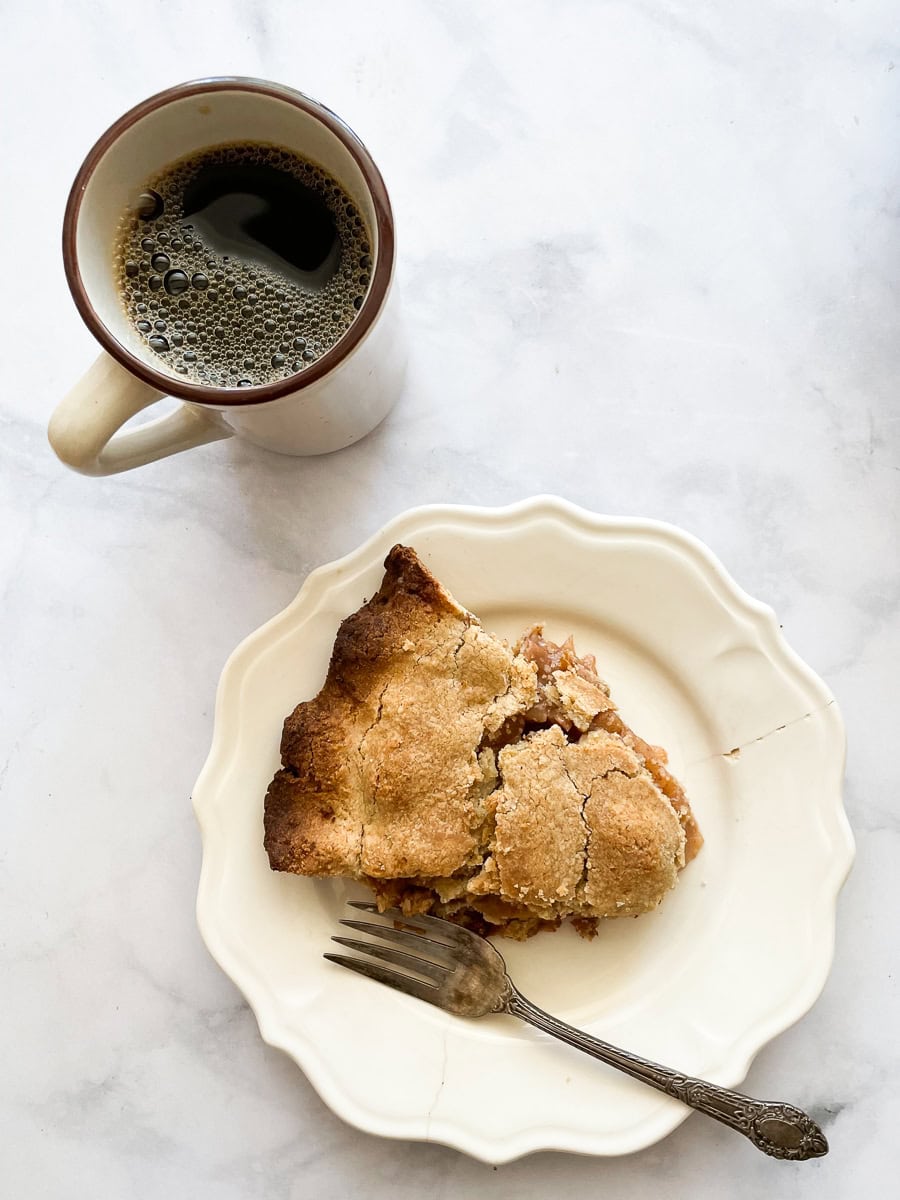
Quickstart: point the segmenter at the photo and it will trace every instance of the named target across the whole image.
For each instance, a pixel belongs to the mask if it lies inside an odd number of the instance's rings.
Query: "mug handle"
[[[123,433],[116,433],[126,421],[161,398],[163,393],[135,377],[108,354],[102,353],[85,375],[58,405],[49,422],[48,435],[51,446],[62,462],[80,473],[95,476],[106,476],[134,468],[181,451],[231,436],[232,432],[217,414],[185,402],[175,411],[137,428]]]

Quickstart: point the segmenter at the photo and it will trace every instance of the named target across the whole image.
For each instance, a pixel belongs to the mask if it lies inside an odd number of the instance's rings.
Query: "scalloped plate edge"
[[[834,853],[831,872],[823,879],[821,901],[829,919],[820,936],[821,968],[793,1000],[752,1027],[733,1047],[727,1063],[708,1077],[724,1086],[735,1086],[745,1077],[758,1051],[808,1012],[824,988],[833,959],[836,900],[852,866],[856,848],[841,798],[847,740],[836,701],[825,684],[786,642],[772,608],[750,596],[734,580],[717,557],[698,538],[676,526],[655,519],[600,516],[553,495],[540,495],[503,507],[438,504],[415,507],[397,515],[349,553],[310,572],[295,598],[282,610],[247,636],[228,657],[217,688],[212,746],[191,795],[204,849],[196,904],[199,929],[211,955],[244,994],[256,1018],[264,1041],[288,1054],[299,1065],[323,1101],[344,1120],[366,1132],[390,1138],[436,1142],[452,1146],[486,1163],[501,1164],[543,1149],[612,1157],[635,1152],[663,1139],[690,1115],[690,1110],[673,1104],[640,1121],[633,1129],[606,1137],[539,1125],[501,1139],[482,1139],[477,1131],[447,1119],[387,1119],[351,1099],[334,1082],[314,1043],[284,1028],[271,1007],[270,996],[249,963],[228,944],[227,932],[217,924],[213,903],[215,869],[208,852],[219,831],[208,792],[211,779],[226,770],[234,753],[229,727],[233,695],[240,692],[243,673],[260,645],[288,627],[297,609],[314,608],[336,576],[361,573],[397,541],[437,523],[501,527],[549,517],[590,534],[627,535],[659,541],[679,551],[706,580],[714,582],[719,602],[750,617],[774,665],[802,684],[812,700],[810,713],[832,724],[834,760],[830,772],[839,784],[831,810]]]

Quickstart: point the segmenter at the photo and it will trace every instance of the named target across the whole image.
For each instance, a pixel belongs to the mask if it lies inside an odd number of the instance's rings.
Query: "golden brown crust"
[[[514,651],[489,633],[434,579],[411,548],[396,545],[388,555],[379,592],[339,626],[325,684],[316,697],[299,705],[284,723],[281,766],[268,789],[265,806],[265,845],[272,868],[308,875],[345,875],[373,885],[380,906],[435,912],[482,932],[495,930],[520,939],[569,917],[589,937],[600,917],[640,913],[656,906],[684,863],[686,818],[693,820],[683,792],[662,766],[665,754],[641,741],[623,724],[590,656],[579,659],[570,640],[561,647],[544,640],[539,625],[528,631]]]
[[[585,878],[581,898],[583,913],[598,916],[636,915],[656,908],[666,892],[676,885],[678,872],[684,865],[685,835],[677,814],[668,798],[660,792],[642,758],[619,738],[600,729],[590,731],[564,751],[566,769],[584,800],[583,816],[587,834]]]
[[[485,764],[478,756],[486,730],[500,726],[508,714],[530,706],[536,695],[534,667],[515,657],[505,644],[485,633],[476,619],[454,601],[408,548],[397,546],[387,556],[384,582],[374,597],[340,626],[324,687],[315,699],[300,704],[286,720],[281,744],[282,768],[270,787],[266,802],[265,845],[273,868],[305,874],[344,874],[382,878],[450,875],[479,859],[479,839],[484,818]]]
[[[536,732],[501,751],[499,761],[502,783],[492,799],[497,811],[491,859],[469,887],[479,892],[488,890],[511,902],[525,903],[532,912],[546,919],[569,916],[606,917],[637,914],[656,908],[665,892],[674,886],[684,861],[685,836],[671,803],[659,792],[640,758],[619,738],[598,730],[588,733],[572,744],[557,726]]]
[[[546,918],[569,914],[577,909],[577,891],[582,878],[586,836],[581,814],[582,800],[566,770],[563,755],[568,744],[561,729],[552,726],[500,751],[499,770],[503,782],[493,799],[496,811],[492,857],[496,880],[493,890],[506,900],[523,903],[536,914]]]
[[[609,694],[609,688],[597,675],[593,655],[577,656],[571,636],[560,647],[544,638],[542,625],[538,624],[527,629],[515,649],[537,665],[542,698],[537,707],[538,719],[553,719],[565,729],[573,726],[579,730],[602,729],[619,737],[639,755],[657,787],[669,800],[678,816],[685,834],[685,863],[690,862],[703,846],[703,837],[682,787],[667,768],[668,757],[664,749],[649,744],[637,735],[625,724]]]

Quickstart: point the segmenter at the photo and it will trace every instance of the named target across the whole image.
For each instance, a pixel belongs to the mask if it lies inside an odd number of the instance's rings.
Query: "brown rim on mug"
[[[187,401],[219,407],[255,405],[298,392],[324,377],[360,343],[379,314],[392,277],[394,256],[394,224],[390,201],[381,173],[356,133],[329,109],[292,88],[248,77],[224,76],[190,81],[159,92],[128,111],[104,132],[87,155],[70,190],[63,223],[62,246],[66,278],[78,311],[95,338],[119,364],[159,392]],[[129,351],[112,334],[92,306],[81,276],[76,245],[76,230],[85,189],[98,163],[120,135],[148,114],[174,100],[211,92],[231,90],[263,94],[286,102],[318,120],[339,139],[358,164],[373,202],[378,239],[378,249],[368,291],[359,314],[339,341],[306,369],[276,382],[238,390],[184,382],[155,369]]]

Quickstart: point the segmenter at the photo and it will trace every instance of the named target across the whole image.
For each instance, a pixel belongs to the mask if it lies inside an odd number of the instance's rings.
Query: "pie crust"
[[[600,918],[640,914],[656,907],[703,842],[683,790],[667,769],[665,752],[642,741],[624,724],[591,656],[577,657],[571,640],[557,647],[535,626],[513,647],[485,631],[476,617],[458,604],[408,547],[394,546],[385,562],[385,577],[377,594],[339,626],[324,687],[314,699],[300,703],[284,723],[280,767],[265,799],[265,846],[273,869],[311,876],[350,876],[373,887],[380,907],[434,912],[481,932],[522,938],[570,919],[580,932],[591,937]]]

